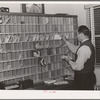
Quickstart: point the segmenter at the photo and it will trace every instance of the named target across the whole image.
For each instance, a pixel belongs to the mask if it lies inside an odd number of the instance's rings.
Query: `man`
[[[62,59],[65,59],[70,65],[74,71],[74,80],[73,89],[76,90],[93,90],[94,88],[94,86],[96,82],[96,78],[94,72],[95,56],[95,52],[93,44],[91,42],[90,38],[91,34],[88,28],[89,27],[87,27],[83,25],[78,28],[78,33],[77,37],[79,42],[80,42],[80,46],[77,46],[76,48],[76,46],[72,44],[68,41],[67,40],[65,36],[62,37],[63,40],[71,51],[76,55],[76,59],[75,62],[70,59],[70,57],[66,56],[62,56]]]

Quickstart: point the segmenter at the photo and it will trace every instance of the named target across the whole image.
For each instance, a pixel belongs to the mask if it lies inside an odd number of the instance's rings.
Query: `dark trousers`
[[[73,90],[94,90],[94,86],[96,83],[96,78],[94,72],[84,73],[79,73],[75,72],[74,81],[73,86]]]

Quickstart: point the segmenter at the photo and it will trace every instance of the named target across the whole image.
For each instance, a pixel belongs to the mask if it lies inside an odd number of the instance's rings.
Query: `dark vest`
[[[79,73],[88,73],[88,72],[93,72],[94,71],[94,64],[95,64],[95,50],[94,50],[94,47],[90,40],[85,41],[81,44],[78,49],[80,48],[80,47],[85,45],[88,46],[90,49],[91,50],[91,55],[90,58],[86,61],[86,63],[84,64],[84,68],[81,71],[74,71]],[[77,59],[77,52],[76,52],[76,59]],[[78,51],[78,50],[77,50]]]

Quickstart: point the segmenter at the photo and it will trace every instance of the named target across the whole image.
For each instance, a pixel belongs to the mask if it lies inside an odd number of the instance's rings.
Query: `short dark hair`
[[[79,26],[78,31],[79,35],[82,31],[83,34],[87,36],[91,39],[91,33],[88,27],[84,25],[80,25],[82,26]]]

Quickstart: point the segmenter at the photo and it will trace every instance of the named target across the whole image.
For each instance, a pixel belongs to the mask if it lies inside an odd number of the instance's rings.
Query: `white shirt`
[[[90,58],[91,54],[91,50],[88,46],[84,45],[85,46],[81,46],[78,50],[77,53],[77,57],[76,61],[77,62],[69,61],[69,63],[74,70],[79,70],[79,71],[83,69],[84,67],[84,63]]]

